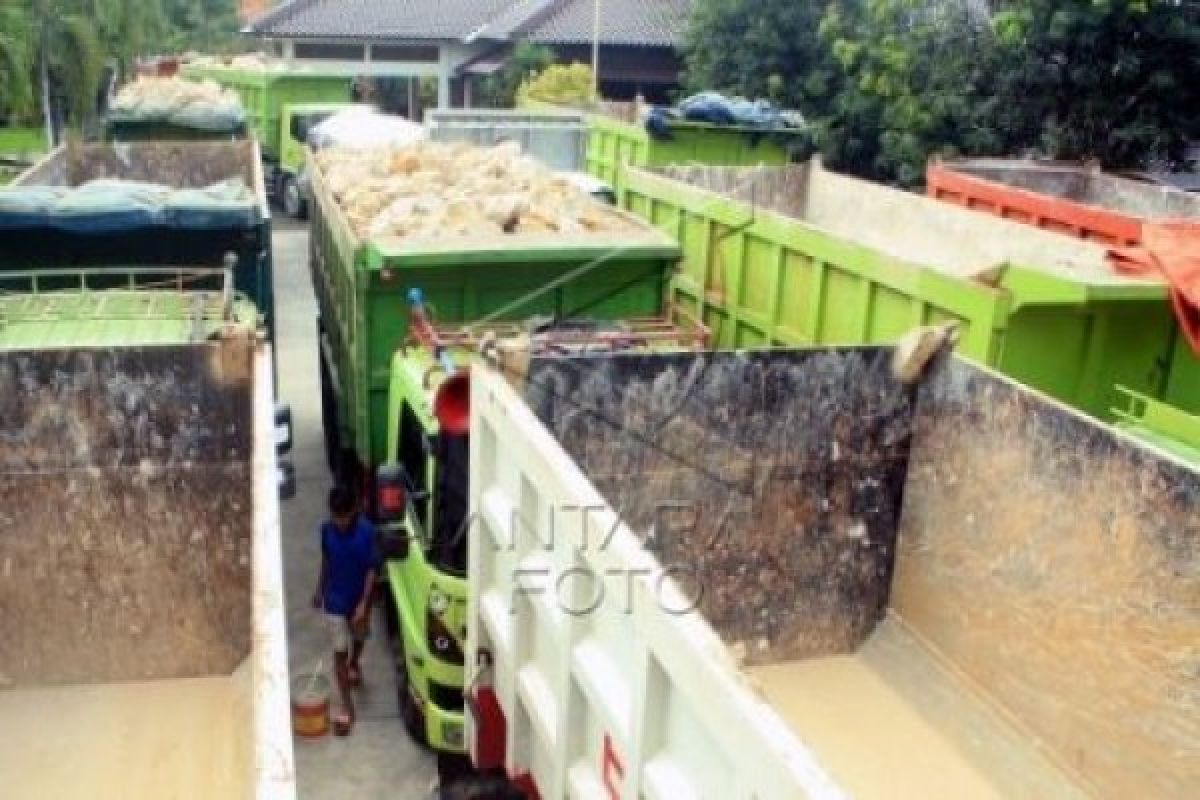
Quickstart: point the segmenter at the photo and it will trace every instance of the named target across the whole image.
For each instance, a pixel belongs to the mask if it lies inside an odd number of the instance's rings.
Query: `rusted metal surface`
[[[0,676],[19,685],[166,678],[230,672],[250,652],[251,622],[253,342],[239,339],[192,346],[85,350],[15,351],[0,354]]]
[[[150,182],[180,188],[201,188],[225,180],[240,178],[250,187],[256,187],[254,146],[250,140],[237,141],[183,141],[71,144],[54,152],[28,172],[18,178],[13,185],[26,186],[38,185],[75,186],[90,180],[113,179]]]
[[[531,406],[629,526],[642,535],[728,643],[742,643],[751,662],[850,652],[862,642],[882,615],[887,602],[911,418],[910,394],[889,376],[890,349],[866,348],[825,351],[651,355],[532,360],[526,391]]]
[[[919,636],[1098,797],[1192,798],[1200,781],[1200,473],[993,374],[956,360],[941,365],[920,389],[892,595],[892,607]]]

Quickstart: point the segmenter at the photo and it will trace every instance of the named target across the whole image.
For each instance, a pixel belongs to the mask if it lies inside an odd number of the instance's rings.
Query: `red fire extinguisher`
[[[503,769],[505,760],[506,720],[493,684],[492,657],[489,651],[481,649],[477,655],[476,672],[467,695],[467,703],[474,722],[475,735],[471,744],[471,755],[474,766],[479,770]]]

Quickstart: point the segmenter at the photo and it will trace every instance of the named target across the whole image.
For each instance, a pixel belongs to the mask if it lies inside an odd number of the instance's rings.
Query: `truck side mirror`
[[[292,412],[290,406],[281,404],[275,407],[274,416],[274,442],[277,455],[284,455],[291,451],[293,446],[293,431]]]

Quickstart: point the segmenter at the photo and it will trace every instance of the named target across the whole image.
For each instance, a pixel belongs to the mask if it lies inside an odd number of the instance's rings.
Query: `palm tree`
[[[13,116],[27,116],[32,110],[32,96],[29,65],[28,40],[28,20],[23,8],[13,5],[0,6],[0,109]]]
[[[37,83],[39,104],[49,146],[56,141],[55,110],[56,100],[61,97],[70,120],[81,126],[92,110],[104,62],[104,51],[93,25],[98,4],[92,0],[17,0],[5,6],[0,15],[0,75],[3,81],[0,93],[12,108],[26,111],[31,103],[31,83]]]

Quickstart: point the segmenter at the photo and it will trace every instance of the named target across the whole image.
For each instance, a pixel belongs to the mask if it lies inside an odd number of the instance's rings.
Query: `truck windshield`
[[[467,490],[469,455],[469,440],[467,435],[454,435],[439,433],[436,438],[436,476],[434,522],[429,558],[436,568],[457,575],[465,575],[467,559]]]
[[[293,115],[290,124],[290,135],[296,142],[306,143],[310,132],[315,127],[332,115],[333,111],[320,111]]]

